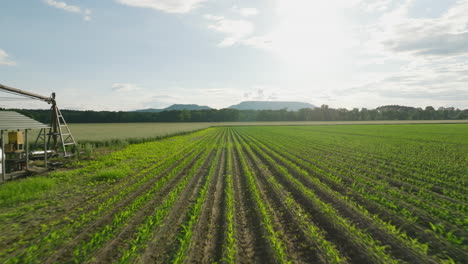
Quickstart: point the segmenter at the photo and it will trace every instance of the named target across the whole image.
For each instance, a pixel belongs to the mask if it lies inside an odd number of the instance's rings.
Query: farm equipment
[[[28,98],[40,100],[52,105],[51,108],[50,128],[42,128],[35,142],[35,145],[47,145],[46,150],[53,150],[55,154],[65,157],[69,157],[74,155],[74,150],[76,147],[76,143],[72,134],[60,110],[57,106],[57,103],[55,99],[55,93],[52,93],[50,97],[48,97],[10,87],[0,84],[0,91],[2,90],[8,93],[27,97]]]
[[[3,85],[0,84],[0,90],[12,94],[27,97],[25,98],[40,100],[51,104],[51,118],[50,125],[46,125],[13,111],[0,111],[0,165],[1,181],[3,182],[8,179],[19,177],[29,170],[29,162],[30,158],[44,158],[44,167],[48,167],[47,161],[50,157],[55,156],[68,157],[73,156],[76,148],[76,143],[69,128],[66,123],[61,112],[57,106],[54,93],[49,97],[39,95]],[[34,129],[40,129],[39,133],[35,142],[35,147],[40,149],[31,152],[29,148],[28,131]],[[4,138],[4,132],[7,132],[8,138]]]

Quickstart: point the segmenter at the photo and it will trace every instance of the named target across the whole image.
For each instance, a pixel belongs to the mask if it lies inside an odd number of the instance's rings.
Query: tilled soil
[[[404,216],[388,212],[385,207],[364,197],[347,186],[353,184],[353,179],[333,180],[326,173],[329,165],[305,166],[318,161],[310,157],[300,157],[300,152],[280,151],[235,128],[220,128],[208,138],[198,138],[202,143],[174,157],[172,164],[164,163],[165,159],[154,161],[154,165],[141,169],[128,177],[115,182],[89,187],[93,195],[66,197],[61,205],[55,204],[38,209],[39,218],[27,213],[22,220],[18,219],[18,230],[5,231],[0,245],[12,249],[3,251],[0,261],[8,263],[173,263],[227,263],[226,252],[234,252],[234,263],[389,263],[396,262],[421,263],[438,263],[449,255],[459,263],[463,263],[465,254],[462,247],[445,240],[435,240],[426,253],[410,244],[414,238],[445,239],[420,225],[411,226]],[[390,232],[380,219],[394,220],[405,234]],[[92,242],[95,235],[111,229],[100,242]],[[388,180],[386,176],[369,179],[372,184]],[[425,211],[417,208],[421,220],[426,226]],[[227,207],[232,209],[233,221],[228,224]],[[88,212],[105,208],[86,219],[82,219]],[[391,183],[392,188],[401,188],[406,184]],[[344,178],[344,174],[337,170],[332,172]],[[111,205],[105,205],[106,201],[116,198]],[[434,245],[446,248],[438,252]],[[227,234],[228,227],[234,227],[232,233]],[[153,222],[153,216],[158,216],[159,222]],[[231,177],[228,184],[226,178],[228,172]],[[167,153],[166,159],[176,154]],[[121,190],[131,190],[122,195]],[[235,242],[228,245],[228,238]],[[431,216],[430,220],[437,220],[436,216]],[[83,252],[84,245],[90,245]],[[403,201],[396,205],[406,205]],[[409,210],[416,206],[408,205]],[[319,244],[326,240],[327,245]],[[138,204],[134,201],[145,201]]]

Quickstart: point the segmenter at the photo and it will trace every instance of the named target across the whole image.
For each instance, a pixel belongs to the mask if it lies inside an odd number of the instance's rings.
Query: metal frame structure
[[[46,97],[38,94],[28,92],[18,89],[0,84],[0,90],[2,90],[12,94],[24,96],[29,98],[34,99],[40,100],[52,105],[51,108],[51,121],[50,128],[43,128],[36,139],[35,144],[39,144],[44,143],[48,149],[54,150],[57,154],[59,153],[65,157],[69,157],[74,155],[73,151],[70,151],[67,147],[71,148],[76,147],[76,142],[60,110],[57,106],[55,98],[55,92],[50,97]]]
[[[10,111],[0,111],[0,158],[1,166],[0,173],[1,175],[0,182],[6,182],[8,174],[11,180],[19,174],[13,175],[21,170],[16,170],[9,174],[6,173],[7,167],[7,160],[11,162],[13,160],[24,161],[26,170],[27,172],[29,168],[29,159],[32,154],[29,147],[29,131],[37,129],[46,132],[44,128],[48,128],[48,126],[16,112]],[[10,158],[7,159],[5,144],[5,132],[17,132],[20,131],[24,131],[24,145],[21,149],[25,151],[9,151]],[[47,150],[47,144],[42,144],[43,151],[38,152],[43,152],[44,166],[47,170],[47,156],[49,153]],[[18,156],[14,155],[11,154],[16,152]]]

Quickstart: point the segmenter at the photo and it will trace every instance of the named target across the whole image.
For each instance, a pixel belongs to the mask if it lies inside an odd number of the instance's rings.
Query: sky
[[[468,0],[334,0],[322,1],[300,0],[29,0],[0,0],[0,84],[44,95],[55,92],[61,109],[123,111],[150,108],[163,108],[175,103],[207,105],[219,109],[247,100],[307,102],[318,106],[326,104],[334,108],[373,108],[383,105],[394,105],[468,108]],[[44,102],[18,99],[0,91],[0,107],[44,108],[48,106]]]

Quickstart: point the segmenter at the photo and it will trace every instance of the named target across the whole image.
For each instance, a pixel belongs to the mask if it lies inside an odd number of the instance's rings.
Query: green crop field
[[[424,121],[416,120],[406,120],[400,121],[397,120],[393,121],[306,121],[250,122],[215,122],[173,123],[85,123],[69,124],[70,127],[76,140],[80,141],[84,140],[95,141],[117,139],[125,140],[126,139],[133,139],[152,138],[169,135],[176,133],[187,132],[215,126],[252,126],[291,125],[326,125],[349,124],[415,124],[438,123],[468,123],[468,120],[428,120]],[[35,140],[34,135],[30,139]]]
[[[87,124],[68,124],[76,140],[80,141],[83,140],[97,141],[101,140],[118,139],[128,139],[151,138],[183,132],[187,132],[206,128],[210,127],[210,123],[101,123],[91,124],[85,123]]]
[[[79,162],[71,169],[0,185],[0,263],[293,263],[468,263],[468,124],[420,124],[415,125],[274,126],[213,127],[185,135],[129,146],[93,161]]]

